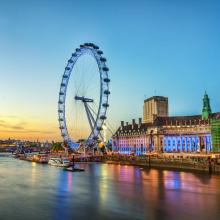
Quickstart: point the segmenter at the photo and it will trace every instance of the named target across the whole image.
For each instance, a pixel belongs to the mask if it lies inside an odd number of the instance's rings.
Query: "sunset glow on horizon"
[[[18,139],[48,141],[61,141],[58,118],[58,96],[62,75],[67,62],[71,55],[80,44],[87,42],[94,42],[103,50],[109,69],[110,85],[109,108],[107,112],[107,117],[114,131],[119,127],[120,121],[131,122],[131,119],[142,117],[143,102],[145,98],[155,95],[165,96],[169,98],[169,115],[192,115],[201,114],[204,91],[206,90],[209,96],[213,112],[220,112],[220,99],[218,94],[220,75],[219,53],[220,49],[220,19],[219,8],[220,4],[216,1],[212,2],[203,0],[187,1],[183,3],[172,0],[167,2],[161,0],[155,1],[150,0],[142,1],[111,1],[107,3],[99,0],[95,0],[91,3],[87,1],[52,1],[33,1],[24,0],[20,1],[0,1],[0,76],[1,80],[0,93],[1,106],[0,111],[0,139],[14,138]]]
[[[61,141],[60,131],[59,130],[57,124],[52,121],[50,122],[47,121],[47,124],[43,121],[32,118],[28,118],[16,116],[12,116],[4,116],[0,118],[0,139],[9,139],[7,138],[15,139],[28,140],[35,141],[39,140],[40,141],[50,141],[54,140],[57,141]]]

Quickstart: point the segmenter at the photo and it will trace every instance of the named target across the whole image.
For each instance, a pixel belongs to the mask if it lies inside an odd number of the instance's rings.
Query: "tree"
[[[56,142],[52,143],[51,151],[57,152],[62,151],[64,151],[63,143],[61,142]]]

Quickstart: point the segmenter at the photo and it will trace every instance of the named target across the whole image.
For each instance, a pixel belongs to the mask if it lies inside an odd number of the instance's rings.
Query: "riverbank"
[[[220,159],[212,158],[204,155],[200,155],[200,157],[191,154],[191,155],[184,154],[184,156],[179,156],[175,155],[176,157],[172,155],[167,154],[165,155],[159,155],[155,156],[151,155],[139,156],[112,155],[82,157],[80,156],[75,157],[75,162],[78,163],[99,162],[103,163],[112,164],[128,165],[135,166],[139,166],[148,168],[165,169],[170,170],[203,172],[207,173],[220,174]],[[39,159],[35,161],[35,157],[39,157],[40,153],[39,155],[35,155],[30,158],[25,158],[21,157],[20,159],[35,162],[41,162]],[[1,153],[2,157],[5,154]],[[6,153],[5,156],[10,154]],[[70,161],[72,158],[70,156]]]
[[[170,158],[162,157],[140,156],[104,156],[102,162],[109,164],[116,164],[125,165],[140,166],[149,168],[164,169],[174,170],[185,171],[196,171],[203,172],[207,173],[220,174],[220,165],[217,160],[204,158]]]

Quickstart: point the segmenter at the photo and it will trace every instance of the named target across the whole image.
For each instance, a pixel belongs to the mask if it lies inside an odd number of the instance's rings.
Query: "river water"
[[[179,220],[201,220],[206,219],[211,220],[220,219],[220,176],[182,172],[169,171],[152,169],[141,169],[138,167],[114,165],[102,164],[96,163],[79,165],[87,170],[85,172],[77,173],[65,172],[60,168],[23,161],[8,157],[2,157],[0,154],[0,220],[14,219],[29,219],[33,220],[48,219],[57,219],[61,220],[70,219],[86,219],[103,220],[112,219],[116,220],[125,219],[142,219],[157,220],[161,219],[172,220],[172,219]]]

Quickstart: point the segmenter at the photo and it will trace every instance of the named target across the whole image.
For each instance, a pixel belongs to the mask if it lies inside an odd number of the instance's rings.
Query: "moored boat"
[[[36,162],[46,164],[44,163],[48,163],[48,154],[39,154],[37,157]]]
[[[69,167],[70,165],[70,160],[67,158],[53,157],[51,157],[48,162],[49,165],[60,167]]]
[[[71,166],[63,169],[65,170],[63,171],[76,172],[82,172],[86,170],[82,168],[78,168],[76,167]]]
[[[48,163],[48,154],[44,154],[40,153],[39,154],[33,153],[27,153],[22,156],[20,156],[21,161],[22,160],[26,160],[27,161],[39,163],[46,164]]]

